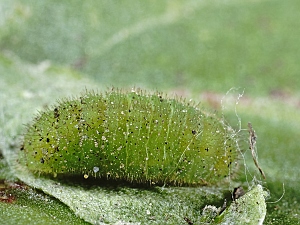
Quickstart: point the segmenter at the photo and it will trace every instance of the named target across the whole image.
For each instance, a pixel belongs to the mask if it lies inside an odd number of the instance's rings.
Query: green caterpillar
[[[20,162],[26,165],[30,171],[41,174],[66,175],[82,175],[86,178],[91,175],[101,178],[126,181],[139,184],[189,186],[216,184],[232,174],[237,169],[238,153],[238,147],[234,131],[220,119],[196,107],[191,103],[178,98],[173,99],[165,97],[160,93],[148,94],[140,90],[135,90],[128,92],[117,90],[111,90],[102,95],[93,92],[87,93],[77,99],[65,100],[61,101],[55,106],[39,113],[33,122],[28,126],[21,149],[21,155]]]

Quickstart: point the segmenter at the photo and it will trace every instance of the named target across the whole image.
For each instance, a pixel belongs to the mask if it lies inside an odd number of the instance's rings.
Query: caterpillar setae
[[[214,115],[198,108],[195,104],[180,98],[169,98],[158,92],[150,94],[140,90],[124,91],[112,89],[103,94],[88,91],[78,98],[61,100],[55,105],[38,114],[36,118],[28,126],[21,149],[20,162],[26,165],[31,172],[42,174],[50,174],[54,176],[72,175],[81,175],[86,178],[91,175],[100,178],[125,181],[140,184],[161,185],[192,186],[216,184],[229,177],[237,169],[239,150],[235,132],[231,127],[225,124],[223,119],[218,118]]]

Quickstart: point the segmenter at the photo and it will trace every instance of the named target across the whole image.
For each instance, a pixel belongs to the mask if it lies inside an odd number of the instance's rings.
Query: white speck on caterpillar
[[[95,172],[96,174],[99,170],[99,167],[93,167],[94,174]]]

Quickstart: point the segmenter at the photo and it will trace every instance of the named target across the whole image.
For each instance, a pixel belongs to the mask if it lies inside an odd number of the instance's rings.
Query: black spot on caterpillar
[[[87,92],[77,99],[62,100],[55,106],[39,113],[32,123],[27,126],[27,131],[24,136],[24,141],[21,149],[20,162],[26,165],[30,171],[41,174],[66,175],[82,175],[86,178],[91,175],[98,177],[144,184],[190,186],[216,184],[222,181],[236,170],[238,155],[238,147],[234,131],[219,118],[205,111],[198,108],[190,102],[177,98],[168,98],[159,93],[148,94],[140,90],[134,90],[130,92],[116,90],[112,90],[102,94]]]

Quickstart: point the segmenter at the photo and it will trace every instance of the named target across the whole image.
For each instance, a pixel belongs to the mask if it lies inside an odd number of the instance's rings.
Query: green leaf
[[[266,212],[266,206],[265,199],[268,195],[268,193],[264,191],[261,185],[258,185],[255,187],[246,194],[233,202],[218,218],[220,224],[251,224],[255,225],[258,224],[262,224],[265,218]]]

